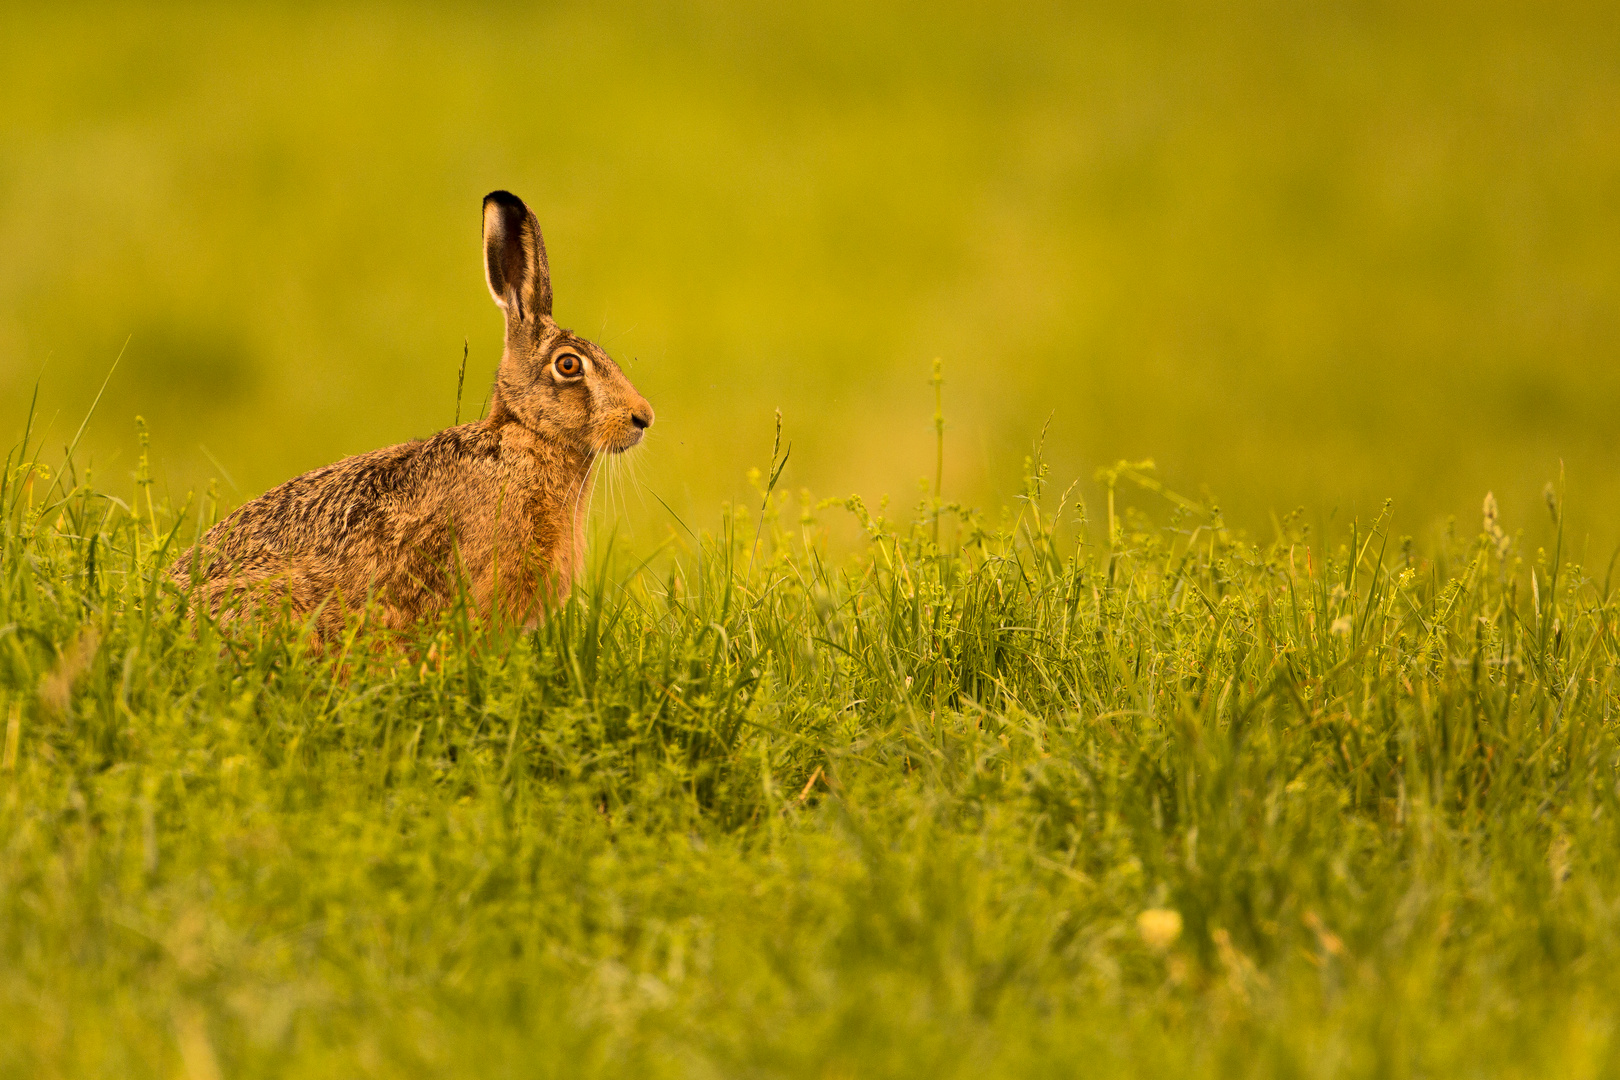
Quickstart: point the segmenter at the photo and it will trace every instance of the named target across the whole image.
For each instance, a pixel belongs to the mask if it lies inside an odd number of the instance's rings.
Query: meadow
[[[1015,509],[989,518],[930,494],[902,513],[772,490],[783,456],[758,473],[756,498],[646,554],[605,541],[590,580],[533,632],[499,633],[461,604],[406,644],[377,642],[362,622],[321,652],[297,622],[191,623],[162,568],[217,511],[206,497],[178,509],[155,497],[144,456],[132,491],[102,493],[84,477],[27,465],[6,468],[0,610],[0,839],[0,1074],[22,1077],[559,1076],[1607,1076],[1619,1068],[1620,773],[1611,570],[1569,558],[1556,488],[1543,509],[1544,548],[1486,506],[1479,524],[1423,547],[1391,531],[1387,512],[1322,535],[1296,514],[1258,543],[1133,463],[1103,473],[1101,506],[1076,504],[1031,457]],[[866,539],[840,555],[824,521],[850,516]],[[1155,513],[1123,508],[1127,489],[1154,500]]]
[[[1620,801],[1614,579],[1620,515],[1620,23],[1605,4],[926,4],[452,5],[69,2],[8,10],[0,34],[0,628],[0,1077],[93,1077],[1599,1077],[1620,1075]],[[162,569],[220,514],[298,472],[479,415],[501,340],[478,260],[478,199],[495,187],[523,195],[545,229],[560,321],[604,343],[659,413],[644,445],[601,475],[587,578],[532,632],[487,628],[465,604],[389,643],[358,622],[322,650],[290,616],[226,628],[192,620]]]

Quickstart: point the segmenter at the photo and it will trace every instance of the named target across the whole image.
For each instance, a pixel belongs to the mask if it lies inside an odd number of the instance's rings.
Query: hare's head
[[[519,198],[503,190],[486,195],[483,206],[483,239],[488,287],[505,316],[505,344],[496,379],[495,410],[507,413],[547,442],[562,444],[591,455],[621,452],[637,444],[654,419],[653,410],[602,348],[558,326],[552,319],[552,292],[547,258],[537,218]]]

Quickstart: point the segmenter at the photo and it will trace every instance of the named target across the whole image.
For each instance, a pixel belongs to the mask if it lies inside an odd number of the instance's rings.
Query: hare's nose
[[[644,403],[632,410],[631,417],[633,424],[639,429],[646,429],[654,423],[654,412],[649,404]]]

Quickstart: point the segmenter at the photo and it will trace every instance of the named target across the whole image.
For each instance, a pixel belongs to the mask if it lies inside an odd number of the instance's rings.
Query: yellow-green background
[[[1393,495],[1406,532],[1454,512],[1472,528],[1484,490],[1495,488],[1513,525],[1533,520],[1543,484],[1566,462],[1573,518],[1605,555],[1620,526],[1620,19],[1612,4],[877,5],[821,4],[253,7],[10,5],[0,23],[0,391],[13,432],[37,377],[53,446],[67,441],[125,339],[129,348],[84,442],[113,486],[133,468],[133,415],[148,417],[163,478],[179,492],[224,468],[242,498],[301,470],[449,423],[463,339],[469,340],[468,410],[478,410],[499,348],[500,321],[480,278],[478,205],[487,189],[507,186],[534,205],[548,238],[560,321],[605,343],[659,410],[639,476],[675,507],[704,519],[769,452],[772,409],[781,406],[795,450],[788,481],[827,494],[911,494],[931,465],[929,362],[947,363],[948,493],[992,503],[1013,491],[1022,455],[1045,422],[1056,477],[1084,476],[1114,458],[1153,456],[1180,486],[1209,485],[1234,519],[1263,528],[1272,508],[1365,514]],[[620,513],[652,523],[657,503],[630,492]]]

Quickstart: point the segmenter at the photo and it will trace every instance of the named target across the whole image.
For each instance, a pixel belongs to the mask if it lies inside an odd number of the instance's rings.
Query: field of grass
[[[505,1077],[1595,1077],[1620,1075],[1620,705],[1613,580],[1620,511],[1620,26],[1610,2],[987,4],[977,0],[498,4],[68,1],[7,9],[0,32],[0,447],[13,447],[0,474],[0,1078]],[[496,187],[523,195],[544,227],[561,323],[604,343],[659,414],[646,443],[600,486],[590,578],[534,632],[493,632],[460,606],[401,645],[354,632],[322,652],[285,618],[232,631],[189,621],[161,569],[217,515],[294,474],[477,414],[501,345],[479,262],[479,198]],[[943,434],[926,383],[937,356],[947,376]]]
[[[1104,474],[1094,506],[1066,500],[1034,461],[1010,510],[983,517],[928,497],[904,513],[766,491],[637,552],[602,541],[593,579],[535,632],[502,637],[458,609],[405,648],[377,646],[362,627],[320,656],[295,626],[266,624],[224,636],[186,621],[157,570],[216,512],[208,497],[177,508],[154,496],[142,448],[135,487],[7,463],[0,559],[0,1075],[25,1077],[457,1077],[1608,1076],[1620,1062],[1620,752],[1610,567],[1577,565],[1563,541],[1556,490],[1536,523],[1495,519],[1415,543],[1377,515],[1322,531],[1295,514],[1256,540],[1132,466]],[[864,529],[865,544],[842,555],[826,542],[826,523],[845,516]]]

